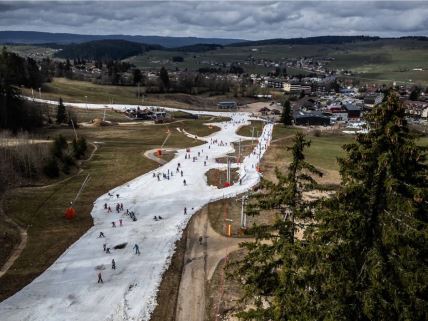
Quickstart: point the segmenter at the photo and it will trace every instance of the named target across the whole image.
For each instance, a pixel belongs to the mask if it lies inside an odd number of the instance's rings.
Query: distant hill
[[[152,50],[162,49],[161,45],[150,45],[127,41],[125,40],[98,40],[76,44],[63,45],[63,49],[56,54],[56,57],[73,59],[76,58],[94,60],[120,60]]]
[[[379,37],[361,36],[317,36],[319,37],[298,38],[294,38],[286,39],[282,38],[261,40],[255,41],[245,41],[232,44],[227,46],[236,47],[258,46],[275,45],[307,45],[330,44],[340,44],[356,42],[363,41],[375,41],[383,39]]]
[[[193,52],[197,53],[199,52],[203,52],[220,49],[224,48],[224,46],[217,44],[196,44],[194,45],[185,46],[174,48],[170,48],[167,50],[176,51],[189,52]]]
[[[175,37],[149,36],[113,35],[88,35],[64,33],[53,33],[29,31],[0,31],[0,43],[32,44],[51,43],[63,44],[78,43],[99,40],[108,40],[117,39],[140,43],[149,44],[160,45],[164,47],[169,48],[188,46],[199,44],[212,44],[225,45],[233,43],[238,43],[246,40],[236,39],[210,38],[186,37]]]

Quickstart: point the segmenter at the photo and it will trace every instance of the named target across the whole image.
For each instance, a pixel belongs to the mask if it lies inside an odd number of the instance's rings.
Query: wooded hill
[[[76,58],[92,60],[121,60],[131,56],[138,55],[150,50],[162,49],[161,45],[150,45],[137,43],[124,40],[99,40],[76,44],[65,45],[62,50],[55,55],[60,58],[65,58],[72,59]]]

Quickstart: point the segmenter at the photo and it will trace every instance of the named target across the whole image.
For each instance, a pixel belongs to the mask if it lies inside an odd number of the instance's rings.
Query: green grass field
[[[137,98],[138,88],[134,86],[119,86],[99,85],[84,81],[71,80],[63,78],[54,78],[52,82],[43,85],[41,98],[57,101],[61,98],[66,102],[86,103],[86,98],[88,103],[109,104],[107,103],[126,104],[133,104],[151,106],[159,106],[186,109],[201,110],[218,110],[217,102],[223,100],[232,99],[232,97],[225,95],[215,96],[211,97],[207,95],[192,95],[176,93],[158,94],[147,94],[143,100]],[[21,88],[22,93],[27,96],[31,97],[32,93],[30,88]],[[34,92],[36,98],[39,98],[39,92]]]

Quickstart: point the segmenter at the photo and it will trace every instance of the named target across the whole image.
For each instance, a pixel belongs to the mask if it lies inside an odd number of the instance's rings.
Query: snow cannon
[[[70,207],[66,209],[65,213],[65,217],[67,220],[71,220],[75,217],[76,213],[75,209],[71,207]]]
[[[224,187],[230,187],[231,186],[230,182],[226,181],[224,184]]]

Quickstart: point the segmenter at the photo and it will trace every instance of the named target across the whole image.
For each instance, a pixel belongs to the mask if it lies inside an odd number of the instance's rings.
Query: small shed
[[[263,115],[267,115],[271,110],[269,108],[265,107],[262,108],[258,111]]]
[[[237,108],[237,103],[234,101],[221,101],[220,103],[219,101],[217,105],[219,109],[232,109]]]

